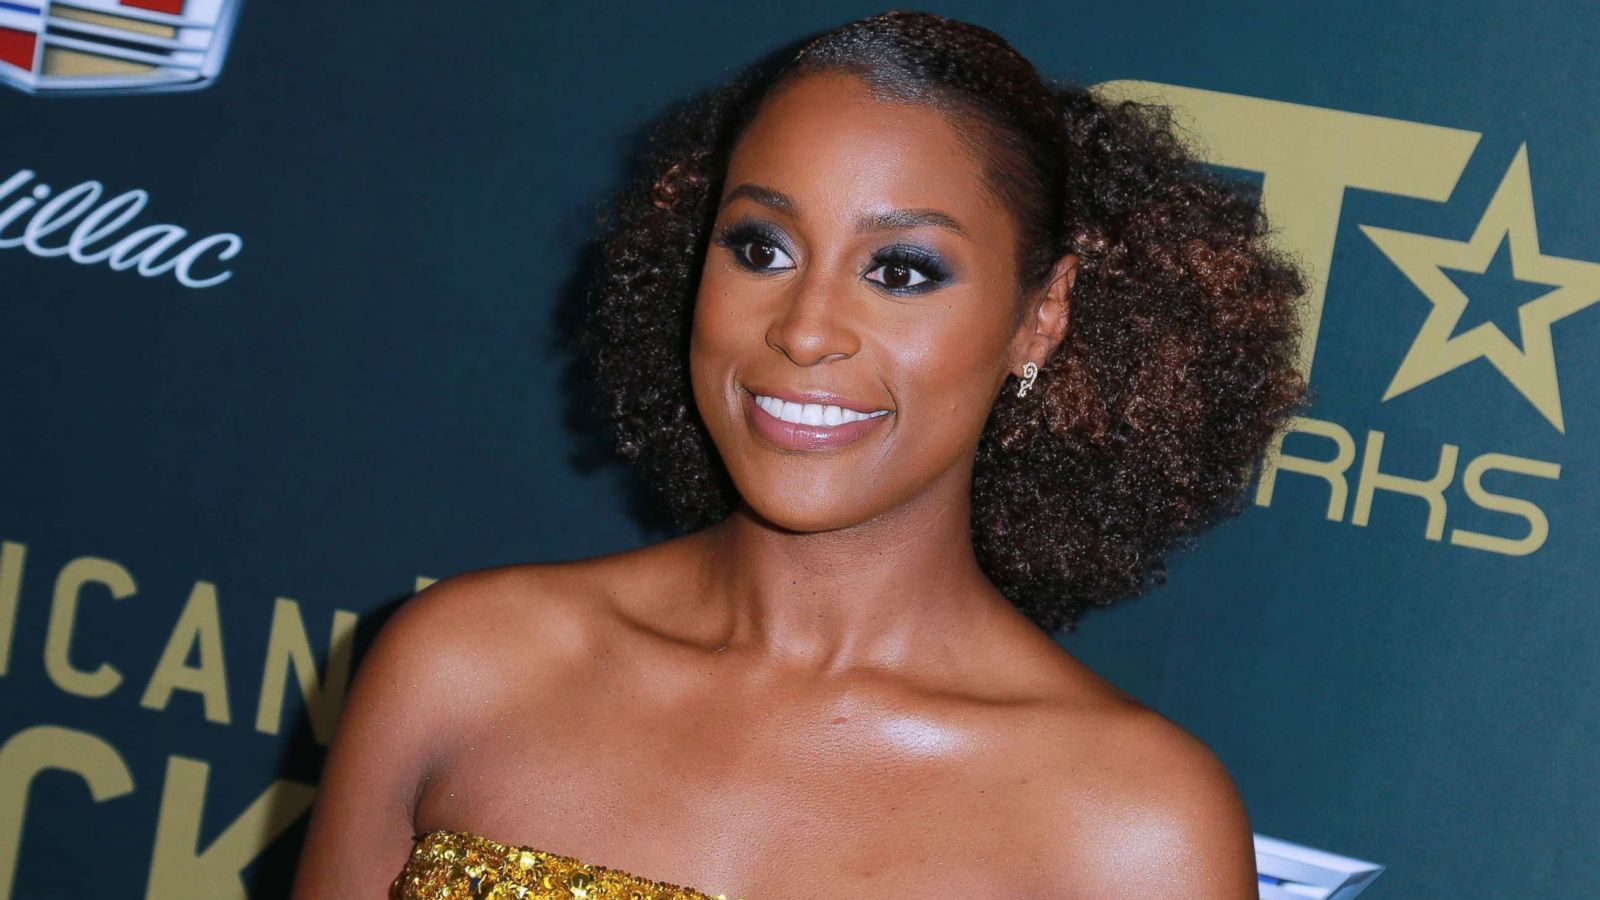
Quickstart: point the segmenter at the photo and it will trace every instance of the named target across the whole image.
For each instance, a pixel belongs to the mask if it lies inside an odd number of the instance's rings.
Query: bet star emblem
[[[1382,398],[1388,400],[1481,357],[1487,360],[1561,433],[1564,427],[1550,326],[1559,320],[1600,301],[1600,264],[1543,255],[1539,247],[1526,146],[1522,144],[1469,240],[1463,242],[1363,225],[1361,229],[1381,251],[1430,301],[1433,307]],[[1524,345],[1520,348],[1489,320],[1458,335],[1452,335],[1470,300],[1441,269],[1450,269],[1483,275],[1503,241],[1508,243],[1514,279],[1556,288],[1521,305],[1517,313]]]

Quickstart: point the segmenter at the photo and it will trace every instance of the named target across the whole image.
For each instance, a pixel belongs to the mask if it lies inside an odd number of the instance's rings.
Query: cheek
[[[963,434],[980,432],[993,402],[997,375],[1008,337],[990,316],[954,314],[910,331],[901,342],[886,348],[894,357],[893,368],[907,380],[904,402],[926,423]]]
[[[707,350],[713,350],[727,344],[741,336],[740,327],[747,325],[738,314],[736,299],[725,285],[727,279],[714,271],[706,272],[701,282],[695,302],[692,327],[692,339]]]
[[[738,300],[722,283],[726,280],[709,270],[704,274],[695,302],[691,326],[689,360],[693,392],[704,417],[721,403],[722,394],[729,386],[724,382],[732,375],[733,361],[742,348],[747,348],[752,340],[761,340],[752,317],[740,314]]]
[[[692,313],[690,339],[690,362],[692,370],[699,370],[712,357],[718,354],[727,341],[728,317],[725,310],[726,305],[718,299],[713,286],[703,284],[694,302]]]

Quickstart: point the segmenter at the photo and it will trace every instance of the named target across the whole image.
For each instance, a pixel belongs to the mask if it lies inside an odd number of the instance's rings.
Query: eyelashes
[[[765,223],[745,221],[735,222],[718,230],[715,243],[731,252],[736,262],[746,269],[757,272],[769,272],[789,267],[757,263],[748,253],[752,247],[763,246],[782,254],[792,263],[793,256],[779,232]]]
[[[913,244],[894,244],[879,249],[873,254],[870,265],[863,275],[882,290],[899,295],[915,295],[938,289],[951,280],[953,274],[938,254]],[[765,222],[746,220],[729,224],[717,230],[714,242],[729,251],[738,265],[754,273],[767,274],[792,268],[794,255],[780,231]],[[881,278],[870,277],[881,270]]]

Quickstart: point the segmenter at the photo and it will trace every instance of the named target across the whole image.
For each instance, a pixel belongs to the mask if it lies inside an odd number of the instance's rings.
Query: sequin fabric
[[[725,895],[709,895],[681,886],[642,878],[628,873],[523,846],[508,846],[471,832],[437,830],[420,835],[404,869],[392,884],[389,895],[394,900],[599,900],[728,900]]]

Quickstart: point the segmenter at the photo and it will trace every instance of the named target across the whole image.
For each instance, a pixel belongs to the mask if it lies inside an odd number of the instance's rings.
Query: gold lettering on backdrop
[[[1515,556],[1523,556],[1533,552],[1543,545],[1549,533],[1548,519],[1538,506],[1524,499],[1491,493],[1483,488],[1481,481],[1484,472],[1497,470],[1554,480],[1559,477],[1561,467],[1557,464],[1500,453],[1488,453],[1470,461],[1463,474],[1463,486],[1471,501],[1483,509],[1520,516],[1529,523],[1528,535],[1519,539],[1510,539],[1462,529],[1452,529],[1450,541],[1454,544]]]
[[[207,845],[200,847],[200,832],[210,765],[204,761],[176,755],[168,757],[146,892],[148,900],[211,900],[247,897],[240,873],[311,808],[315,786],[277,779]],[[0,748],[0,900],[12,896],[31,784],[38,772],[55,767],[83,777],[95,802],[104,802],[134,791],[134,777],[116,747],[97,735],[53,725],[32,725],[14,734]],[[328,654],[320,678],[298,602],[276,597],[270,628],[257,725],[264,734],[278,734],[291,668],[303,696],[314,738],[324,746],[331,738],[352,670],[357,615],[346,610],[333,611]],[[221,633],[222,608],[214,582],[196,581],[165,643],[139,705],[157,712],[167,711],[173,690],[187,690],[201,695],[208,721],[231,725]],[[136,593],[136,581],[125,567],[108,559],[86,556],[70,560],[55,576],[43,662],[54,684],[70,694],[99,698],[115,693],[122,675],[106,661],[91,672],[74,667],[69,657],[81,597],[92,584],[120,600]],[[0,661],[9,656],[12,624],[20,603],[26,544],[0,540],[0,640]],[[416,575],[415,584],[425,587],[436,579]],[[193,666],[187,663],[192,650],[198,654]]]
[[[1442,538],[1447,507],[1443,492],[1453,480],[1459,448],[1452,444],[1443,444],[1435,475],[1424,480],[1383,473],[1379,469],[1385,437],[1383,432],[1373,430],[1368,433],[1351,521],[1355,525],[1364,527],[1368,525],[1375,490],[1382,490],[1413,496],[1426,501],[1428,512],[1425,534],[1426,539],[1436,541]]]
[[[256,722],[257,731],[267,734],[278,734],[288,670],[293,667],[317,744],[325,746],[331,738],[350,675],[356,615],[342,610],[335,610],[324,678],[319,680],[303,619],[297,601],[279,597],[275,603]]]
[[[1493,451],[1473,458],[1462,471],[1462,488],[1469,502],[1482,510],[1515,516],[1527,523],[1528,533],[1520,538],[1509,538],[1457,528],[1450,532],[1450,544],[1511,556],[1525,556],[1539,549],[1549,536],[1548,518],[1539,506],[1528,499],[1490,492],[1481,485],[1484,473],[1498,471],[1553,480],[1561,474],[1558,464]],[[1349,524],[1364,527],[1369,524],[1376,492],[1382,490],[1421,498],[1429,508],[1423,537],[1437,542],[1442,537],[1449,511],[1446,493],[1454,481],[1460,448],[1447,443],[1440,448],[1438,466],[1433,476],[1425,479],[1405,477],[1380,471],[1386,435],[1378,431],[1368,431],[1362,452],[1356,494]],[[1306,434],[1332,441],[1335,449],[1332,459],[1302,457],[1279,449],[1277,465],[1261,474],[1255,495],[1255,505],[1270,507],[1276,497],[1279,472],[1307,475],[1327,483],[1329,490],[1326,519],[1342,523],[1348,494],[1348,471],[1357,459],[1356,443],[1349,431],[1336,423],[1305,417],[1294,417],[1277,440],[1280,446],[1288,433]]]
[[[34,778],[46,769],[57,769],[75,773],[83,779],[94,802],[101,803],[132,793],[134,786],[132,774],[118,751],[98,736],[77,730],[51,725],[37,725],[18,732],[0,746],[0,898],[10,898],[14,883],[28,800]],[[78,873],[68,873],[69,880]]]
[[[94,671],[76,668],[69,657],[81,591],[86,585],[97,584],[106,587],[114,600],[124,599],[137,591],[132,577],[123,567],[111,561],[94,557],[81,557],[68,563],[58,575],[45,640],[45,668],[52,681],[64,692],[87,698],[103,697],[115,690],[122,680],[121,672],[107,662],[101,662]]]
[[[159,711],[165,711],[174,690],[191,691],[203,697],[205,718],[209,721],[225,725],[231,722],[227,689],[220,617],[215,586],[209,582],[197,581],[179,618],[170,635],[140,702],[140,706]],[[197,648],[199,658],[195,667],[185,664],[191,648]]]
[[[1353,188],[1438,202],[1448,202],[1482,135],[1472,131],[1155,82],[1120,80],[1095,86],[1106,98],[1153,102],[1169,106],[1198,156],[1208,163],[1262,174],[1262,196],[1276,246],[1298,261],[1311,277],[1300,324],[1304,336],[1297,368],[1310,380],[1346,189]],[[1378,402],[1386,401],[1481,357],[1486,360],[1559,431],[1564,432],[1550,324],[1600,302],[1600,263],[1548,256],[1540,251],[1526,144],[1520,146],[1468,240],[1458,241],[1361,224],[1362,232],[1431,304],[1427,318]],[[1271,506],[1279,469],[1324,479],[1330,488],[1326,519],[1342,522],[1348,493],[1346,474],[1357,453],[1350,432],[1336,423],[1297,417],[1269,445],[1261,458],[1255,503]],[[1464,494],[1478,508],[1520,518],[1529,526],[1526,536],[1511,539],[1458,528],[1450,531],[1450,544],[1512,556],[1530,555],[1546,542],[1550,525],[1545,513],[1530,500],[1491,493],[1480,483],[1484,473],[1496,470],[1554,480],[1560,475],[1558,464],[1502,453],[1488,453],[1471,460],[1461,475]],[[1519,348],[1491,321],[1454,335],[1469,298],[1440,269],[1484,273],[1501,245],[1509,247],[1514,280],[1553,288],[1518,308],[1524,343]],[[1383,433],[1369,432],[1350,524],[1366,526],[1376,489],[1407,493],[1428,503],[1425,539],[1441,541],[1448,510],[1443,491],[1453,482],[1458,450],[1455,444],[1442,445],[1439,471],[1431,480],[1405,479],[1379,472]],[[1284,437],[1292,430],[1333,440],[1336,454],[1329,460],[1282,456]]]
[[[338,608],[332,614],[328,652],[320,674],[298,603],[294,599],[276,598],[270,624],[255,725],[262,734],[277,735],[282,727],[284,696],[292,673],[303,699],[315,741],[325,746],[331,738],[354,665],[354,638],[359,616]],[[232,725],[222,633],[221,608],[215,583],[197,580],[167,639],[138,703],[158,713],[168,710],[174,690],[199,694],[207,721]],[[138,591],[134,577],[118,562],[86,555],[69,562],[57,573],[44,642],[44,667],[52,682],[65,693],[88,698],[104,698],[119,688],[124,676],[110,661],[102,661],[92,670],[81,669],[70,659],[81,599],[91,585],[105,589],[113,599],[125,599]],[[20,600],[26,545],[0,541],[0,677],[5,675],[15,637],[12,630]],[[416,576],[416,584],[431,583],[434,579]]]
[[[279,779],[262,793],[205,848],[200,850],[200,829],[210,766],[202,761],[175,755],[169,756],[145,898],[155,900],[245,900],[249,897],[240,873],[311,806],[317,789],[310,785]]]
[[[26,553],[25,545],[8,541],[0,542],[0,676],[7,674],[13,640],[23,566]]]
[[[1255,503],[1261,506],[1270,506],[1277,479],[1277,473],[1281,470],[1310,475],[1321,478],[1328,482],[1330,490],[1326,518],[1331,521],[1342,521],[1348,494],[1348,484],[1345,475],[1356,456],[1355,443],[1348,431],[1335,423],[1303,417],[1293,417],[1287,428],[1274,435],[1272,453],[1277,464],[1263,469],[1258,482]],[[1290,431],[1323,437],[1333,441],[1335,446],[1334,458],[1327,461],[1282,455],[1281,445]]]

